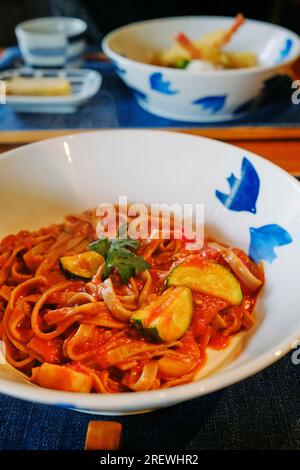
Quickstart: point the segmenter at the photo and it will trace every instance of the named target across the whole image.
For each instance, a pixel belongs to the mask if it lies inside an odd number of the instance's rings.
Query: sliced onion
[[[124,307],[115,292],[112,283],[111,279],[107,279],[100,285],[100,290],[104,301],[106,305],[112,314],[115,318],[121,321],[125,321],[125,322],[129,321],[134,312]]]
[[[238,256],[230,249],[224,247],[216,243],[209,243],[210,247],[215,249],[220,252],[225,260],[236,275],[250,290],[255,291],[261,286],[263,282],[259,279],[254,276]]]
[[[142,373],[140,377],[135,383],[131,384],[129,379],[129,382],[128,387],[133,390],[136,391],[146,391],[151,389],[156,379],[157,374],[158,370],[158,362],[156,361],[151,361],[147,363],[146,363],[144,367],[143,368]]]
[[[193,370],[197,363],[191,358],[179,353],[177,357],[171,357],[170,355],[166,355],[158,361],[159,369],[160,376],[166,379],[184,376],[189,373]]]

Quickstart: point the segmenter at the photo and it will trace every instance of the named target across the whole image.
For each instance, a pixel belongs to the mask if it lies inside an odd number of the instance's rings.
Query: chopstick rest
[[[116,450],[120,448],[122,435],[122,426],[120,423],[111,421],[90,421],[88,425],[85,444],[85,450]]]

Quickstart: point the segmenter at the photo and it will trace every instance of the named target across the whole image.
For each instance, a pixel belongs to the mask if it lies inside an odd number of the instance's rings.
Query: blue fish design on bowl
[[[277,62],[279,63],[285,59],[289,54],[292,48],[293,44],[293,42],[291,38],[287,38],[285,41],[284,47],[280,50],[279,55],[278,61]]]
[[[255,262],[259,262],[265,260],[271,263],[277,258],[274,248],[290,244],[294,241],[291,236],[284,228],[277,224],[270,224],[255,228],[250,226],[250,240],[249,255]]]
[[[259,193],[260,185],[260,180],[257,172],[251,162],[245,156],[242,161],[241,172],[241,177],[238,178],[232,173],[227,179],[230,189],[229,195],[217,190],[216,189],[215,195],[219,200],[227,209],[238,212],[242,211],[246,211],[256,214],[256,204]]]
[[[193,101],[192,104],[201,106],[202,110],[208,111],[212,114],[214,114],[221,110],[224,107],[227,97],[226,95],[222,95],[218,96],[209,96],[200,98]]]
[[[171,89],[172,85],[171,81],[164,80],[163,75],[162,73],[158,72],[151,74],[149,78],[150,84],[151,89],[163,94],[170,95],[174,95],[179,93],[179,91]]]

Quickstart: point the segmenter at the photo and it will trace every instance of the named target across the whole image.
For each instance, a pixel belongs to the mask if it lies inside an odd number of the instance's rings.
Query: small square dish
[[[69,85],[71,89],[68,95],[38,95],[14,94],[5,94],[4,105],[9,105],[15,112],[32,113],[72,113],[76,111],[78,107],[84,104],[92,98],[99,91],[102,81],[102,76],[97,72],[92,70],[82,69],[39,69],[24,68],[12,70],[13,69],[0,73],[0,83],[18,78],[39,80],[40,79],[64,79]]]

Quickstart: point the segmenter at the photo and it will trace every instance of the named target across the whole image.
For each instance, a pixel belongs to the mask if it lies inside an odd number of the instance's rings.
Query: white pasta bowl
[[[150,54],[170,47],[176,34],[183,31],[192,39],[198,39],[207,32],[228,28],[233,23],[233,18],[219,17],[179,17],[152,20],[131,24],[114,30],[105,37],[102,44],[103,50],[111,59],[119,76],[132,91],[140,105],[149,112],[169,119],[192,122],[226,121],[240,118],[255,107],[256,99],[263,89],[269,86],[268,79],[276,75],[281,69],[295,60],[300,54],[300,41],[296,34],[280,26],[249,19],[236,33],[225,50],[232,51],[252,51],[258,57],[258,65],[250,68],[201,72],[162,67],[149,64]]]
[[[34,229],[56,222],[60,222],[65,214],[95,206],[101,202],[117,202],[119,195],[127,195],[129,201],[152,203],[204,203],[206,235],[251,252],[265,262],[266,283],[260,294],[256,309],[257,322],[255,328],[235,338],[228,350],[208,352],[208,362],[196,382],[167,389],[144,392],[116,394],[85,394],[64,392],[40,388],[32,383],[6,363],[2,356],[0,367],[0,392],[30,401],[73,408],[93,413],[108,414],[134,413],[163,407],[204,395],[232,384],[260,371],[286,354],[300,337],[300,319],[299,315],[300,293],[298,283],[300,259],[300,185],[295,179],[271,163],[247,151],[212,140],[170,132],[117,130],[94,132],[58,138],[25,146],[0,155],[0,237],[25,229]]]

